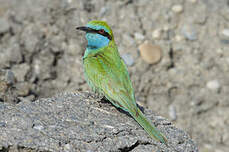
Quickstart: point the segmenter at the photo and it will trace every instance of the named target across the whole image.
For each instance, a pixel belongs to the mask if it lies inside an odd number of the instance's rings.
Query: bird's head
[[[103,47],[108,46],[109,42],[112,41],[113,41],[113,34],[111,29],[106,22],[102,21],[89,21],[87,25],[82,27],[78,27],[75,29],[80,30],[87,32],[86,33],[86,38],[88,42],[87,49],[98,49]]]

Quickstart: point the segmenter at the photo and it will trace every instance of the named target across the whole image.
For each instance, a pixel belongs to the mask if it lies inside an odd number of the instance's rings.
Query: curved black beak
[[[92,33],[96,33],[98,31],[93,29],[92,28],[86,27],[76,27],[76,30],[79,30]]]

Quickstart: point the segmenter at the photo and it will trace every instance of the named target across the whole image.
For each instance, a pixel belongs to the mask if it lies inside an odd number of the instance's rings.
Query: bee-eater
[[[86,32],[86,38],[88,42],[83,58],[83,65],[85,77],[87,82],[94,92],[102,94],[115,106],[129,113],[145,130],[150,136],[163,143],[167,145],[167,140],[164,135],[160,133],[156,127],[150,123],[141,111],[137,106],[133,87],[128,73],[127,68],[118,51],[117,47],[115,43],[113,34],[111,29],[106,22],[102,21],[91,21],[85,26],[76,28],[77,30],[81,30]]]

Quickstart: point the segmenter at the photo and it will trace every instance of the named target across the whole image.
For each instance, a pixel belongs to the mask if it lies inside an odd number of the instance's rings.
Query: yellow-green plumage
[[[83,65],[86,79],[89,85],[93,90],[103,94],[112,104],[130,113],[130,114],[145,130],[150,136],[161,142],[166,144],[167,140],[146,118],[137,106],[136,103],[134,92],[125,63],[121,58],[114,40],[112,31],[109,26],[105,22],[101,21],[91,21],[84,27],[76,28],[78,29],[86,31],[87,33],[86,37],[88,41],[88,45],[83,59]]]

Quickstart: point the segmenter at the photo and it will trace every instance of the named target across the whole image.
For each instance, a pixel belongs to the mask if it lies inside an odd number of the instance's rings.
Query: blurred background
[[[82,64],[82,56],[87,43],[83,33],[76,31],[74,27],[84,25],[91,20],[105,20],[112,28],[120,54],[126,63],[135,89],[137,102],[141,105],[148,107],[158,114],[169,119],[173,124],[187,132],[198,145],[201,152],[224,152],[229,151],[229,36],[229,0],[124,0],[0,0],[0,102],[10,102],[16,104],[24,100],[33,101],[39,98],[50,97],[62,92],[89,91],[83,75]]]

